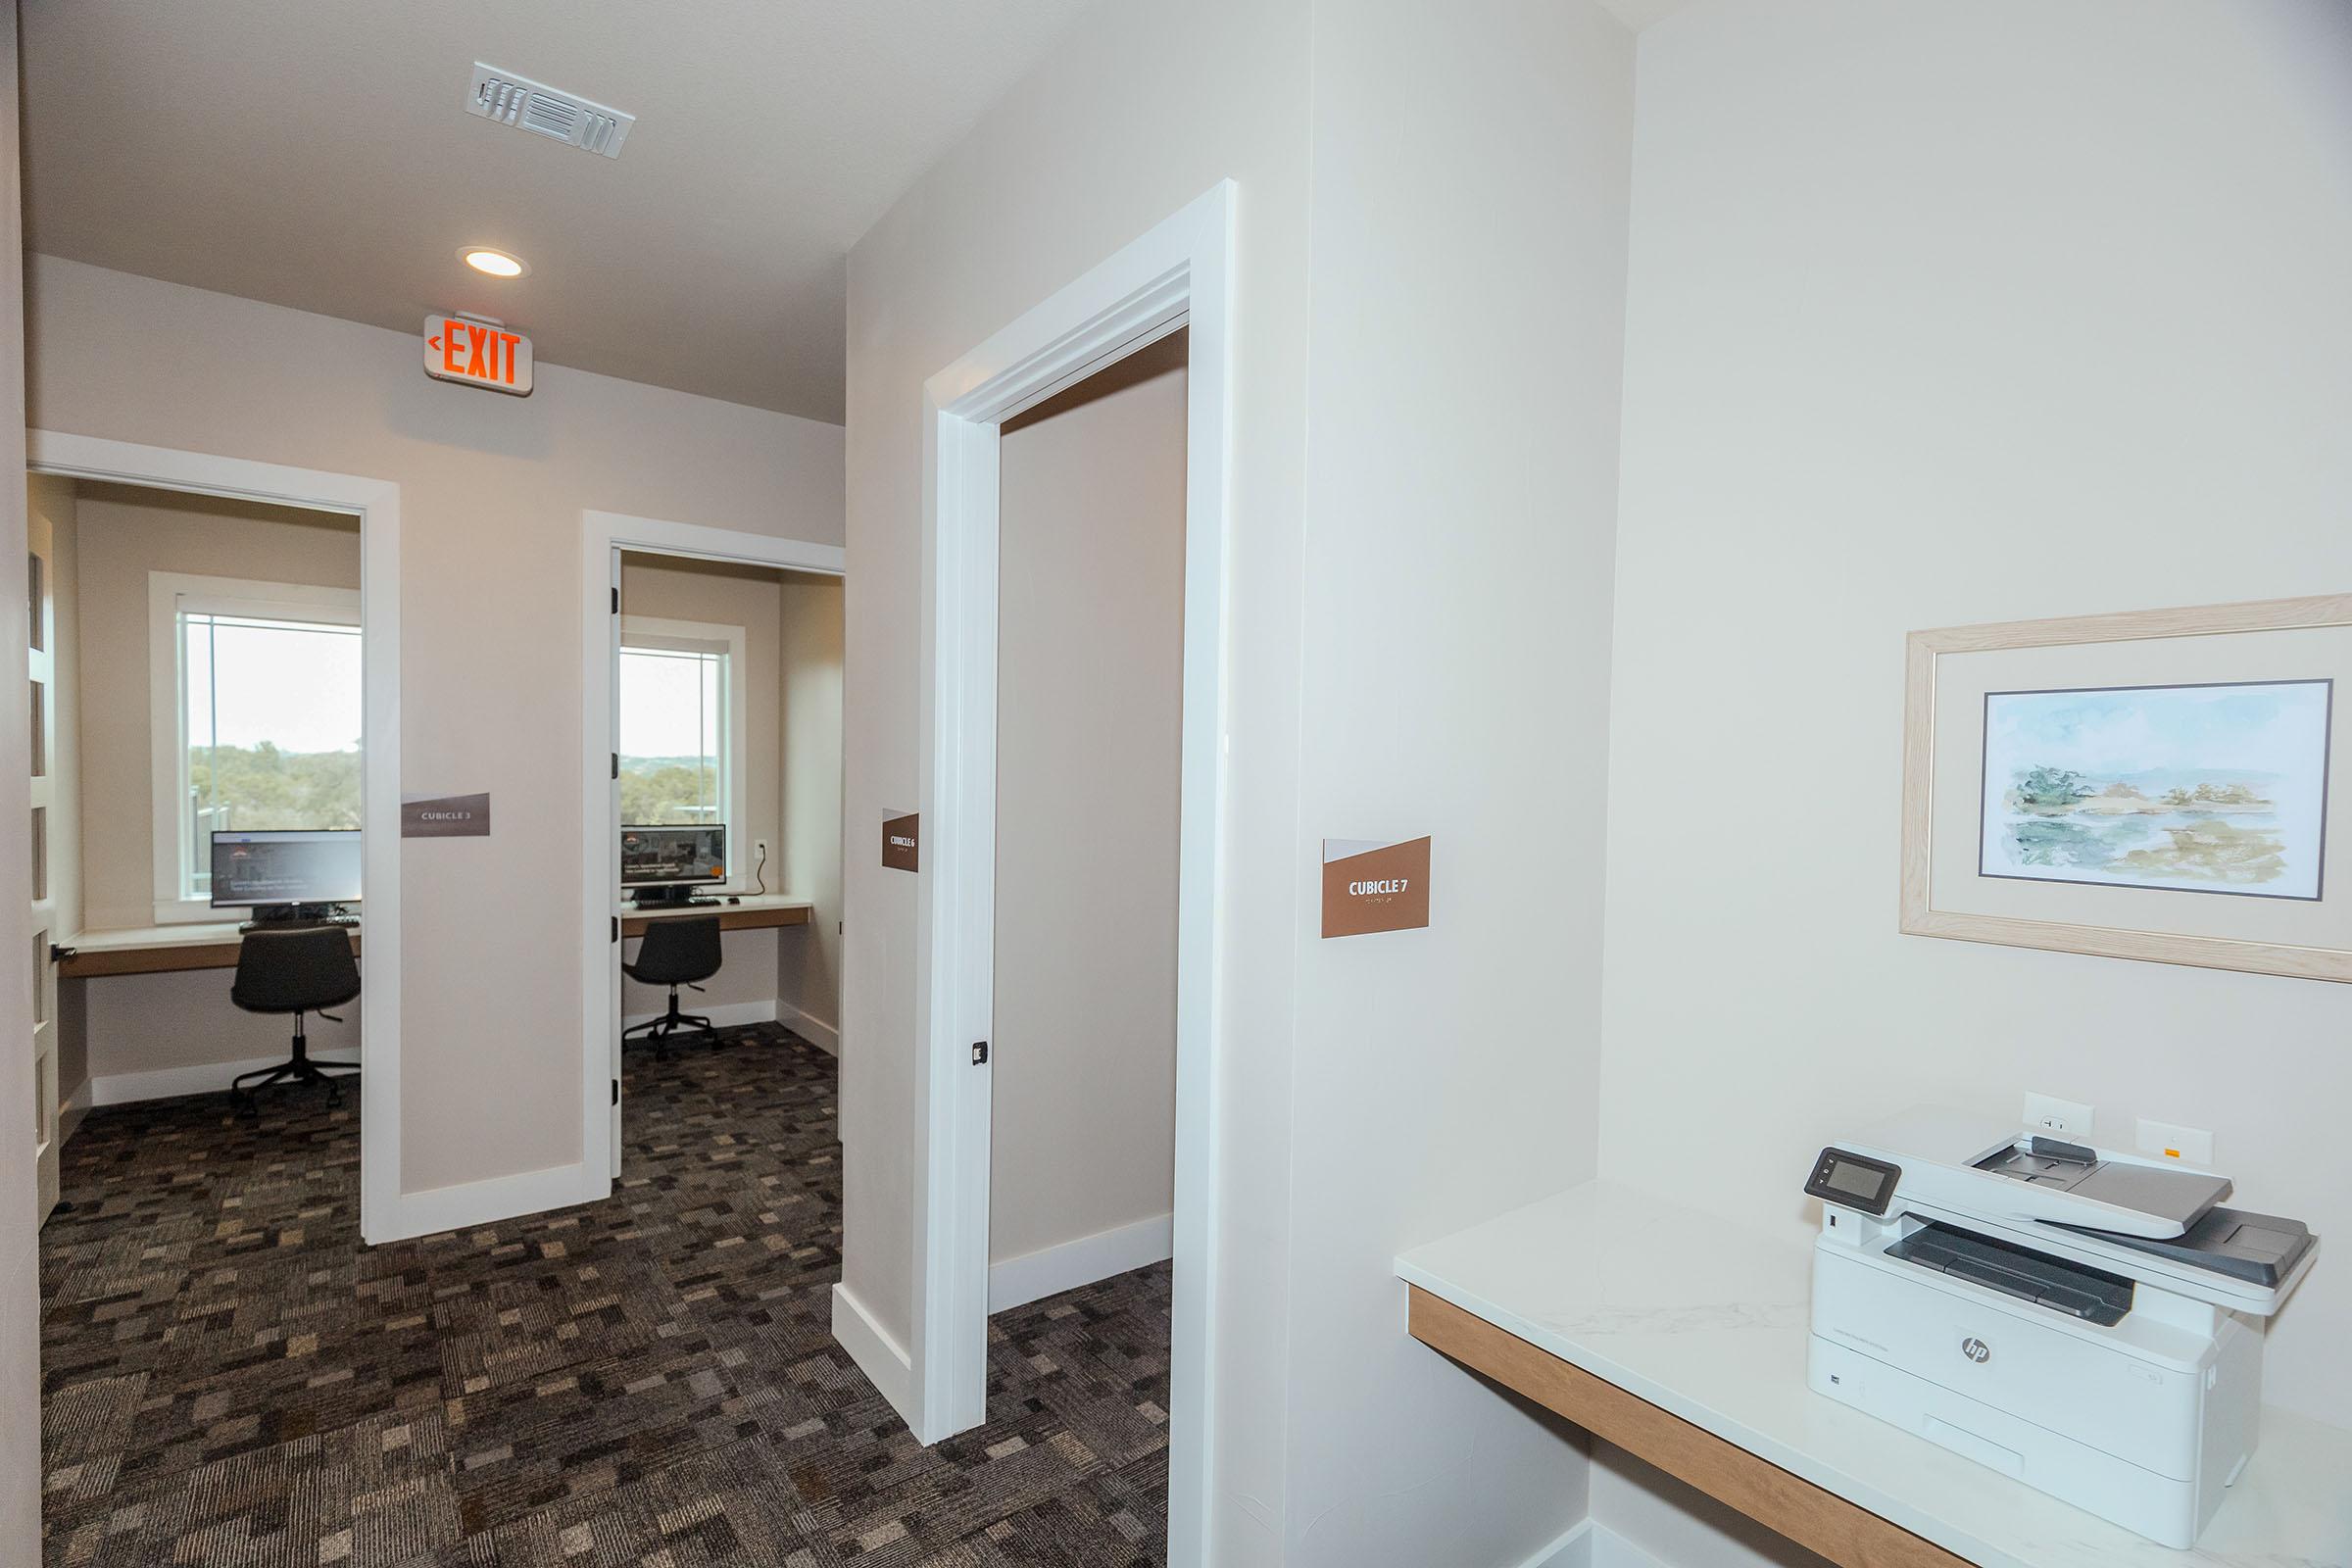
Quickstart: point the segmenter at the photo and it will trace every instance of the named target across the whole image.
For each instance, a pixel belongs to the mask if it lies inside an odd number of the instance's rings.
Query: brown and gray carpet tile
[[[777,1025],[760,1025],[628,1065],[625,1176],[607,1201],[371,1250],[358,1240],[358,1089],[332,1111],[314,1088],[276,1095],[249,1121],[217,1095],[94,1111],[64,1151],[64,1201],[42,1236],[45,1544],[48,1564],[198,1568],[816,1568],[827,1564],[1116,1568],[1163,1561],[1169,1282],[1165,1264],[1002,1314],[993,1322],[987,1425],[924,1449],[831,1338],[829,1286],[838,1276],[842,1225],[832,1060]]]

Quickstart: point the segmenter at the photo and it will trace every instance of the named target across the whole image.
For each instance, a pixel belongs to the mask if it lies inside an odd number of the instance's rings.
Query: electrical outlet
[[[2141,1152],[2169,1160],[2209,1167],[2213,1158],[2213,1135],[2208,1131],[2153,1121],[2144,1117],[2137,1120],[2137,1146]]]
[[[768,856],[768,842],[762,838],[754,840],[755,863],[764,863]]]
[[[2026,1127],[2032,1132],[2075,1139],[2087,1139],[2092,1133],[2094,1110],[2090,1104],[2071,1102],[2040,1094],[2029,1092],[2025,1097],[2024,1119]]]

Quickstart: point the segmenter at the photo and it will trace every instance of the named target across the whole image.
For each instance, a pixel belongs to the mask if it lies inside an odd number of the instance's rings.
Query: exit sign
[[[435,315],[425,318],[423,361],[426,373],[432,377],[525,397],[532,391],[533,363],[530,339],[495,323],[453,316]]]

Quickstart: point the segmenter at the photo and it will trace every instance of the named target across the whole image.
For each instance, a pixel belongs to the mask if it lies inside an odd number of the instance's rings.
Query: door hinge
[[[77,956],[77,949],[52,944],[49,948],[49,960],[53,963],[61,963]]]
[[[616,944],[620,939],[620,920],[618,916],[612,916],[611,924],[611,942]]]
[[[620,591],[616,585],[612,590],[611,602],[612,613],[616,614],[620,612]]]
[[[989,1043],[985,1041],[973,1043],[971,1050],[971,1055],[972,1063],[976,1065],[988,1063],[990,1050]]]
[[[611,756],[611,778],[617,780],[619,775],[617,754],[613,752]]]
[[[618,1079],[612,1079],[611,1085],[611,1104],[618,1105],[620,1095],[620,1084]]]

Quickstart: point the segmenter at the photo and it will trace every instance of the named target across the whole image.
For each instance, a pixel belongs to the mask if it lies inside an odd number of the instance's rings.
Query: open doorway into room
[[[1178,878],[1183,688],[1188,335],[1179,329],[1002,424],[999,456],[996,854],[989,1205],[990,1429],[1031,1418],[1071,1433],[1106,1467],[1105,1507],[1165,1551],[1177,1036]]]
[[[763,1212],[809,1181],[809,1159],[831,1176],[841,935],[843,582],[839,574],[754,561],[615,546],[610,624],[610,795],[597,860],[613,871],[600,898],[614,913],[608,973],[617,987],[602,1032],[612,1056],[613,1177],[626,1186],[652,1185],[692,1199],[716,1148],[781,1162],[742,1194]],[[827,1268],[837,1245],[838,1216],[818,1225]]]

